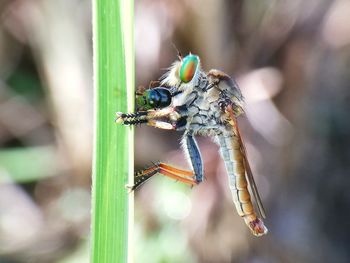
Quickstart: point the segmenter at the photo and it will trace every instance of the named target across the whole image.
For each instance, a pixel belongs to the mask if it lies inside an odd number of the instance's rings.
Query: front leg
[[[153,110],[143,111],[139,111],[135,113],[126,114],[121,112],[116,112],[116,117],[115,122],[118,123],[128,124],[132,125],[139,121],[155,119],[155,118],[166,117],[168,116],[175,111],[175,107],[165,107],[167,108]]]
[[[116,117],[115,121],[116,123],[120,123],[126,125],[133,125],[145,123],[149,125],[157,128],[171,130],[175,129],[175,128],[171,123],[164,121],[157,120],[157,118],[169,118],[169,115],[175,111],[173,107],[167,107],[167,108],[155,110],[141,111],[135,113],[127,114],[119,112],[116,113]]]
[[[162,109],[143,111],[139,111],[135,113],[127,114],[119,112],[116,113],[116,117],[115,122],[120,123],[126,125],[133,125],[146,123],[147,125],[158,128],[168,130],[184,130],[187,122],[187,116],[188,112],[186,106],[180,106],[178,107],[167,107]],[[158,118],[162,118],[162,120],[158,120]]]

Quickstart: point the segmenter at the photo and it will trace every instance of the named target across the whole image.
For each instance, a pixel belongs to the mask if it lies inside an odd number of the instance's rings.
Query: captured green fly
[[[162,87],[156,87],[149,89],[142,92],[143,93],[137,92],[136,95],[136,105],[137,109],[148,110],[153,109],[162,108],[166,107],[170,105],[172,99],[172,95],[170,90],[166,88]]]
[[[183,58],[179,55],[179,60],[175,61],[166,73],[160,80],[160,86],[142,92],[137,98],[138,109],[143,109],[131,114],[117,113],[116,122],[129,125],[144,123],[157,128],[184,132],[182,140],[183,149],[193,171],[180,169],[161,162],[156,163],[152,166],[135,174],[135,185],[130,188],[134,191],[142,184],[156,174],[164,175],[192,186],[201,183],[204,177],[204,169],[200,151],[195,139],[198,135],[211,137],[219,145],[221,156],[224,161],[228,177],[229,186],[236,209],[254,235],[258,236],[265,235],[268,231],[261,218],[265,217],[264,209],[247,159],[245,147],[237,123],[237,117],[244,112],[243,107],[243,97],[237,83],[225,73],[215,69],[205,72],[201,69],[199,56],[190,54]],[[251,200],[251,196],[248,190],[248,184],[255,199],[260,216],[259,218]]]

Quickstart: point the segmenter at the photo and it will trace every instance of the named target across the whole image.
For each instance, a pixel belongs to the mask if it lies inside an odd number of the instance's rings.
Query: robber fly
[[[153,127],[170,130],[183,131],[182,146],[193,171],[182,170],[161,162],[156,163],[152,166],[140,171],[135,174],[135,183],[131,190],[136,189],[155,174],[161,174],[193,186],[202,183],[204,171],[202,157],[195,139],[195,135],[210,136],[219,145],[222,158],[223,158],[228,176],[230,189],[236,209],[254,235],[258,236],[265,235],[268,231],[261,218],[265,218],[265,213],[247,158],[245,147],[237,125],[237,117],[244,112],[243,108],[244,100],[237,83],[226,74],[218,70],[213,69],[206,73],[201,69],[199,56],[190,54],[183,58],[180,54],[178,60],[174,62],[160,81],[158,86],[138,93],[136,102],[140,110],[132,114],[117,113],[116,122],[131,125],[145,123]],[[248,183],[255,199],[260,216],[259,218],[254,208],[248,188]]]

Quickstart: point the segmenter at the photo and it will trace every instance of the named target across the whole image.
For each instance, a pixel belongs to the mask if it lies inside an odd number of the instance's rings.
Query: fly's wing
[[[247,158],[246,149],[238,127],[237,120],[234,114],[234,112],[231,106],[229,106],[227,110],[229,114],[230,118],[229,122],[233,125],[232,126],[240,144],[240,149],[242,153],[244,161],[244,165],[246,170],[246,176],[249,183],[250,187],[251,190],[257,205],[261,217],[266,218],[265,210],[262,203],[256,184],[253,175]]]

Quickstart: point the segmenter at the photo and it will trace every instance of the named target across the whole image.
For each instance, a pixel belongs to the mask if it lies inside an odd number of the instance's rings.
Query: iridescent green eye
[[[180,78],[182,82],[186,83],[190,82],[193,78],[198,68],[199,62],[199,57],[195,55],[189,54],[191,55],[188,55],[183,59],[180,71]]]

